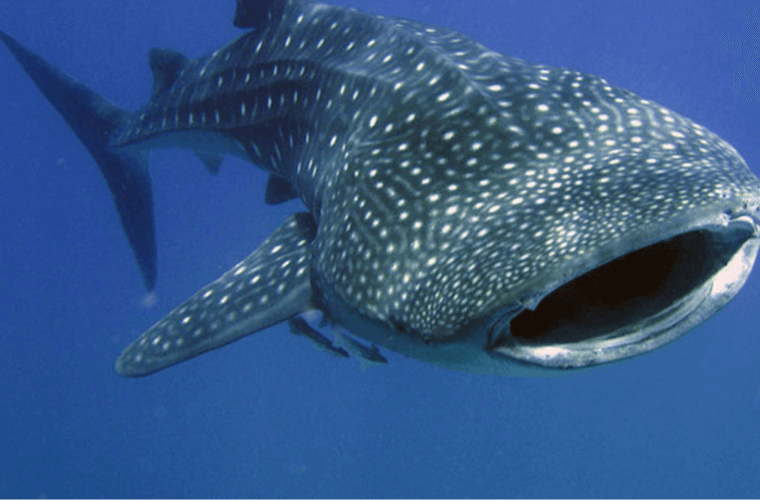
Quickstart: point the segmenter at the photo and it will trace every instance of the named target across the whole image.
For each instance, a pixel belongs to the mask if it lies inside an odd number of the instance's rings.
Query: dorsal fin
[[[149,51],[149,62],[154,79],[152,97],[156,96],[174,84],[182,70],[191,62],[189,58],[178,52],[168,49],[154,48]]]
[[[305,3],[305,0],[237,0],[235,16],[233,22],[235,27],[243,29],[253,29],[257,31],[263,30],[273,20],[279,20],[290,5]]]

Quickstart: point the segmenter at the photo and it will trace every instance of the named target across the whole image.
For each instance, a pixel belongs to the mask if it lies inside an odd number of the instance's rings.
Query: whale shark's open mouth
[[[758,251],[757,225],[748,217],[738,217],[725,226],[703,228],[684,233],[619,257],[564,284],[543,298],[533,310],[528,309],[501,318],[492,328],[488,348],[490,352],[530,364],[551,368],[578,368],[618,360],[650,351],[677,338],[714,313],[736,294],[748,277]]]

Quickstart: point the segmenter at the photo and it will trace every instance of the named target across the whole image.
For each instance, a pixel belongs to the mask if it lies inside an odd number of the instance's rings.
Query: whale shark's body
[[[532,64],[492,52],[457,32],[303,0],[238,0],[235,25],[249,31],[210,55],[193,61],[173,51],[153,50],[149,58],[156,81],[150,103],[131,114],[75,82],[3,33],[0,37],[79,136],[105,175],[148,288],[156,281],[156,255],[147,153],[152,148],[183,147],[193,149],[212,172],[218,170],[223,155],[237,155],[269,171],[268,203],[300,198],[308,211],[293,215],[250,256],[160,320],[122,353],[115,368],[126,376],[148,374],[315,309],[329,322],[377,345],[444,367],[482,373],[519,374],[544,369],[583,368],[647,352],[682,335],[714,313],[738,292],[751,270],[758,248],[760,183],[733,148],[710,131],[669,110],[591,75]],[[309,325],[297,323],[299,333],[309,331]]]

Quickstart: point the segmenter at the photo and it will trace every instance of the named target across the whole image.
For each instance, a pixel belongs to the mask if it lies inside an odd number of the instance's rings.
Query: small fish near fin
[[[294,335],[306,337],[313,342],[318,349],[323,350],[335,356],[343,358],[348,358],[349,354],[347,351],[339,347],[334,346],[332,342],[325,336],[312,327],[301,317],[295,317],[288,320],[288,323],[291,331]]]
[[[159,95],[174,84],[183,70],[191,61],[188,57],[170,49],[154,48],[149,51],[149,63],[154,80],[151,100]]]
[[[263,30],[273,21],[279,21],[283,16],[289,6],[303,4],[306,0],[237,0],[236,5],[236,10],[233,22],[234,27],[245,29],[253,29],[257,31]]]
[[[298,195],[294,189],[292,184],[289,180],[277,175],[271,174],[268,179],[265,195],[265,203],[269,205],[277,205],[291,200],[297,197]]]
[[[148,153],[113,149],[109,143],[112,134],[124,124],[130,113],[112,104],[92,90],[77,82],[5,33],[0,30],[0,38],[43,94],[62,116],[86,148],[97,164],[110,189],[125,232],[142,273],[145,285],[150,291],[154,288],[156,277],[156,250],[152,190],[148,169]]]
[[[332,327],[335,345],[344,349],[359,360],[361,368],[364,369],[371,365],[379,365],[388,363],[387,359],[381,354],[378,347],[372,343],[370,348],[356,340],[347,334],[342,332],[339,327]]]
[[[122,352],[116,363],[115,370],[122,375],[132,377],[144,376],[217,348],[314,308],[310,271],[311,261],[311,242],[316,234],[316,224],[309,214],[297,213],[287,219],[259,248],[221,277],[203,288],[144,333]]]

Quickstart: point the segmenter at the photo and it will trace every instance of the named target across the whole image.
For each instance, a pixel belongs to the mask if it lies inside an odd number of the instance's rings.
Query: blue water
[[[758,497],[760,491],[760,274],[756,270],[741,293],[721,312],[677,343],[637,359],[565,377],[527,380],[456,374],[387,352],[390,365],[363,371],[355,361],[331,358],[279,326],[150,377],[134,381],[118,377],[111,367],[120,350],[171,308],[250,253],[298,204],[269,208],[262,203],[265,176],[249,164],[227,159],[219,176],[212,179],[194,156],[182,151],[157,151],[152,165],[156,205],[159,269],[156,303],[151,307],[106,186],[85,150],[3,47],[0,51],[0,391],[0,496],[11,497],[291,497],[295,496],[530,497]],[[533,61],[593,72],[704,124],[734,145],[760,175],[760,104],[752,84],[759,81],[760,33],[741,14],[752,3],[681,0],[628,2],[545,0],[341,0],[343,4],[455,28],[495,49]],[[231,25],[233,0],[68,0],[25,0],[0,2],[0,26],[56,64],[120,104],[133,109],[146,101],[152,84],[146,54],[152,46],[172,47],[194,56],[213,50],[239,33]]]

